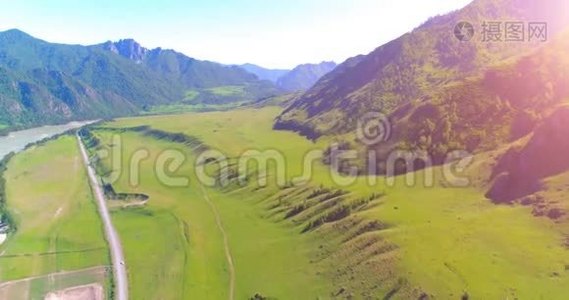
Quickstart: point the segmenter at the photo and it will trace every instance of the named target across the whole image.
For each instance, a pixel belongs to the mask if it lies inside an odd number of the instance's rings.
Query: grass
[[[189,102],[190,102],[199,96],[200,92],[195,90],[190,90],[186,92],[184,97],[184,101]]]
[[[246,103],[238,101],[236,102],[227,103],[221,104],[205,104],[201,103],[191,104],[184,103],[176,104],[159,105],[150,107],[150,109],[141,112],[142,115],[159,115],[174,114],[178,114],[194,112],[220,111],[234,109]]]
[[[217,87],[206,89],[206,91],[207,91],[214,95],[221,96],[241,96],[245,95],[245,86],[219,86],[221,87]]]
[[[11,160],[5,173],[7,198],[7,206],[16,220],[18,230],[0,248],[0,281],[14,280],[68,270],[74,270],[103,265],[108,265],[108,252],[102,231],[102,224],[97,214],[86,175],[74,137],[64,136],[41,146],[36,146],[17,155]]]
[[[119,192],[143,193],[151,197],[145,208],[122,209],[113,212],[113,220],[124,243],[127,264],[130,270],[138,270],[129,273],[132,297],[139,299],[167,298],[200,299],[222,299],[228,297],[228,268],[224,253],[222,237],[211,209],[205,200],[196,180],[192,178],[189,188],[168,188],[159,182],[152,171],[156,157],[165,149],[177,148],[187,153],[190,158],[193,154],[189,150],[178,144],[155,140],[135,133],[123,133],[122,137],[123,143],[123,157],[127,158],[138,149],[146,149],[152,155],[141,163],[141,185],[133,188],[128,181],[128,168],[123,166],[124,172],[115,187]],[[299,271],[311,269],[308,257],[299,255],[299,251],[311,249],[313,242],[297,235],[295,230],[258,217],[261,211],[251,203],[243,203],[237,198],[228,198],[212,189],[210,196],[221,214],[224,226],[230,237],[230,248],[235,260],[236,272],[236,299],[248,298],[258,292],[280,298],[309,295],[318,296],[327,284],[319,280],[312,271],[298,277]],[[103,143],[108,146],[111,132],[95,131]],[[192,164],[189,160],[177,174],[191,175]]]
[[[504,298],[537,299],[562,299],[568,295],[564,288],[569,281],[565,266],[569,260],[568,250],[562,246],[562,235],[549,220],[533,218],[529,208],[502,206],[495,206],[482,197],[477,191],[445,189],[408,190],[390,191],[390,200],[385,209],[376,211],[371,215],[392,224],[397,224],[397,229],[385,236],[400,247],[402,256],[400,272],[427,291],[441,297],[457,297],[466,291],[473,297],[491,299]]]
[[[400,298],[417,298],[423,293],[440,298],[459,299],[465,292],[473,298],[500,299],[510,298],[531,299],[563,299],[567,297],[569,252],[563,245],[568,224],[557,224],[545,218],[533,217],[529,208],[518,206],[500,206],[490,203],[478,188],[447,188],[439,184],[430,188],[420,186],[406,187],[400,177],[394,187],[386,186],[383,178],[377,178],[379,183],[369,186],[363,177],[357,178],[353,184],[344,188],[349,194],[340,203],[377,193],[386,193],[385,197],[334,222],[324,223],[305,233],[301,233],[308,223],[330,214],[333,210],[315,202],[297,216],[286,219],[285,215],[294,207],[305,202],[310,191],[319,187],[338,188],[332,181],[326,166],[316,162],[313,175],[307,186],[283,190],[272,184],[260,190],[252,186],[236,190],[210,190],[227,230],[235,261],[237,282],[237,298],[250,296],[255,292],[280,298],[312,298],[351,293],[358,298],[385,296]],[[106,125],[112,127],[127,127],[148,125],[156,129],[193,136],[233,157],[249,149],[277,149],[285,155],[289,178],[300,173],[303,155],[311,149],[322,149],[327,141],[309,142],[289,132],[276,132],[271,129],[272,121],[281,108],[265,108],[220,112],[122,119]],[[227,273],[219,235],[213,223],[213,217],[203,203],[193,181],[189,189],[173,190],[159,185],[152,178],[143,177],[141,185],[133,191],[152,195],[146,210],[174,214],[182,225],[176,227],[173,221],[166,227],[182,235],[180,228],[190,228],[187,250],[184,297],[210,298],[225,297]],[[155,154],[165,149],[182,146],[125,132],[122,137],[128,147],[149,149]],[[362,225],[373,220],[387,226],[368,231]],[[127,245],[127,260],[134,260],[128,249],[145,249],[135,242]],[[142,295],[150,288],[133,281],[133,288]],[[191,174],[191,158],[178,174]],[[130,190],[123,178],[118,185]],[[145,171],[149,169],[154,158],[148,159]],[[115,220],[124,212],[116,212]],[[146,276],[155,277],[165,271]],[[135,271],[138,265],[129,263]],[[419,180],[424,173],[418,171]],[[221,292],[215,296],[211,291]]]
[[[178,102],[151,106],[146,106],[140,112],[141,115],[156,115],[177,114],[193,112],[225,111],[238,108],[245,105],[250,104],[259,97],[255,96],[255,93],[250,91],[251,86],[243,85],[229,85],[203,89],[186,91],[184,99]]]

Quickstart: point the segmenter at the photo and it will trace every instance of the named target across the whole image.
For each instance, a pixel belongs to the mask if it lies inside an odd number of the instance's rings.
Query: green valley
[[[147,194],[151,200],[143,207],[122,208],[115,211],[113,217],[125,242],[127,261],[131,268],[150,271],[131,274],[132,290],[142,299],[146,295],[181,295],[209,299],[227,298],[231,272],[224,255],[223,236],[216,225],[215,216],[205,197],[210,198],[222,221],[235,267],[235,298],[252,297],[255,293],[278,298],[300,297],[343,298],[351,295],[357,298],[382,297],[391,294],[401,298],[419,297],[423,294],[439,298],[460,298],[463,294],[491,299],[508,297],[561,299],[564,283],[569,277],[565,270],[569,255],[562,242],[568,227],[544,218],[535,218],[526,206],[495,206],[484,197],[484,190],[477,188],[450,188],[443,185],[406,187],[402,176],[393,187],[380,176],[376,185],[369,185],[366,178],[360,177],[336,196],[333,191],[341,188],[330,178],[327,166],[317,162],[312,179],[304,185],[278,186],[272,179],[267,187],[258,187],[254,181],[243,187],[233,186],[202,189],[195,175],[195,147],[129,129],[144,126],[161,131],[190,135],[204,145],[223,151],[228,157],[235,157],[249,149],[275,149],[285,154],[289,180],[301,172],[302,157],[309,150],[322,147],[323,143],[314,144],[288,133],[271,131],[271,121],[279,112],[280,108],[268,107],[262,109],[125,119],[94,128],[93,133],[100,141],[101,149],[118,147],[111,137],[119,134],[123,148],[122,173],[114,189],[122,192]],[[182,188],[166,188],[149,169],[154,168],[159,154],[170,150],[178,150],[186,156],[186,162],[173,175],[190,177],[190,186]],[[140,184],[134,187],[130,184],[129,159],[139,149],[149,152],[149,157],[140,163]],[[333,219],[331,213],[349,203],[351,212]],[[159,290],[148,284],[157,280],[161,282]],[[482,172],[478,164],[468,172]],[[313,222],[323,217],[325,221],[320,226]],[[433,170],[441,178],[441,167]],[[476,158],[485,161],[489,157],[482,155]],[[275,169],[271,168],[268,177],[274,176]],[[419,183],[424,173],[417,172]],[[106,160],[107,170],[112,164]],[[156,242],[160,238],[169,242]],[[359,204],[359,199],[369,199]]]
[[[0,31],[0,300],[286,300],[290,299],[375,300],[567,299],[569,295],[569,63],[569,4],[566,0],[296,1],[118,1],[106,2],[64,1],[56,5],[45,1],[27,0],[4,2],[5,23],[49,39],[49,43],[17,29]]]

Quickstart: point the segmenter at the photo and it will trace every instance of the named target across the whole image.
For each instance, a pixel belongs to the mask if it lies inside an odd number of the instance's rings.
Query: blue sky
[[[148,48],[161,47],[174,49],[196,58],[210,60],[228,64],[253,63],[272,68],[290,68],[298,64],[328,60],[339,62],[356,55],[368,53],[378,46],[411,30],[432,16],[464,7],[471,0],[242,0],[157,0],[0,0],[0,30],[17,28],[50,42],[81,44],[94,44],[124,38],[133,38]]]

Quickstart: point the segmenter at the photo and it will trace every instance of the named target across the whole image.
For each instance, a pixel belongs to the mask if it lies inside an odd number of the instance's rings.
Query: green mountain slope
[[[565,1],[558,0],[550,1],[545,6],[536,0],[503,0],[499,1],[477,0],[466,7],[450,14],[433,18],[415,30],[378,48],[370,54],[349,59],[323,78],[292,105],[276,121],[275,128],[294,130],[313,139],[322,135],[347,133],[355,130],[358,117],[369,111],[381,111],[389,115],[403,105],[419,99],[427,93],[471,76],[482,74],[489,66],[528,51],[540,45],[538,42],[521,42],[515,43],[497,42],[491,43],[482,41],[480,29],[484,21],[547,21],[550,38],[567,22],[560,12],[567,11],[568,5]],[[469,21],[477,30],[475,37],[469,42],[461,42],[453,34],[455,25],[461,21]]]
[[[138,106],[162,103],[182,97],[179,84],[170,82],[147,69],[119,57],[114,57],[102,51],[86,47],[52,44],[32,37],[18,30],[11,30],[0,33],[0,107],[3,112],[0,123],[15,127],[97,117],[109,117],[134,113]]]
[[[385,163],[399,150],[412,154],[423,164],[426,157],[429,164],[443,164],[454,150],[462,150],[475,154],[505,148],[512,144],[526,143],[529,135],[534,137],[530,151],[521,150],[516,147],[497,162],[498,166],[489,180],[497,180],[497,187],[492,189],[488,196],[495,201],[509,201],[534,192],[541,188],[539,181],[545,177],[568,171],[569,167],[560,156],[565,148],[561,137],[565,136],[563,117],[567,115],[565,106],[569,101],[569,57],[566,52],[569,47],[569,30],[552,41],[524,55],[489,67],[483,73],[465,78],[461,81],[453,82],[424,93],[420,98],[402,104],[386,115],[389,123],[390,138],[373,145],[365,145],[351,132],[334,136],[334,140],[341,141],[344,149],[355,149],[361,152],[360,159],[352,162],[369,170],[368,150],[373,150],[377,164],[374,170],[381,174],[389,173]],[[401,174],[422,168],[425,164],[406,165],[396,163],[394,173]],[[514,178],[506,177],[503,173],[521,176]],[[503,190],[506,185],[509,190]],[[550,171],[556,168],[561,170]]]
[[[569,58],[565,52],[569,45],[569,32],[533,52],[514,61],[494,66],[481,75],[468,78],[461,82],[425,94],[421,99],[402,106],[389,115],[392,125],[392,139],[378,147],[384,155],[393,149],[420,150],[428,152],[436,163],[442,163],[450,150],[465,150],[473,153],[495,149],[525,137],[539,127],[555,111],[569,99]],[[555,139],[550,139],[550,143],[555,143]]]

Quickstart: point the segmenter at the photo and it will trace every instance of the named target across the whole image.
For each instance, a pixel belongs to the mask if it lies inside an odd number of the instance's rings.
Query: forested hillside
[[[486,21],[502,22],[514,20],[526,24],[538,20],[547,22],[549,39],[564,28],[567,21],[568,3],[560,0],[549,1],[547,6],[536,0],[476,0],[461,10],[445,15],[432,18],[413,31],[378,48],[370,54],[359,56],[349,59],[319,81],[277,119],[275,128],[293,130],[315,139],[322,135],[344,134],[355,130],[358,117],[369,111],[380,111],[386,114],[390,114],[413,102],[419,101],[434,91],[447,89],[471,76],[480,76],[494,65],[530,52],[537,47],[543,46],[544,42],[535,39],[530,42],[527,28],[524,42],[506,42],[503,35],[500,41],[484,41],[483,26]],[[471,41],[460,41],[453,33],[456,25],[463,20],[473,25],[476,33]]]
[[[117,43],[106,43],[101,45],[89,46],[55,44],[37,39],[19,30],[10,30],[0,33],[0,131],[42,124],[57,123],[73,120],[105,118],[135,114],[147,107],[189,100],[195,102],[216,102],[251,101],[281,93],[271,82],[258,80],[254,75],[236,67],[228,67],[216,63],[196,60],[171,50],[156,49],[152,50],[145,49],[132,40],[124,40]],[[240,93],[222,93],[229,88]]]

